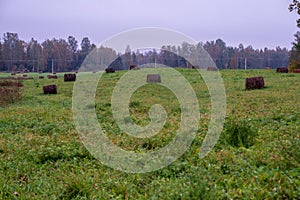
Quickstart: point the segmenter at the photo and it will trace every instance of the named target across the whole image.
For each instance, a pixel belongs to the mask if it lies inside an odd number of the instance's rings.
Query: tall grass
[[[9,104],[11,104],[21,99],[21,92],[20,87],[22,87],[23,86],[21,82],[16,81],[12,80],[0,80],[0,105],[1,107],[5,107]]]
[[[227,144],[228,144],[234,147],[243,147],[248,148],[254,145],[256,137],[257,137],[257,129],[254,127],[250,125],[249,120],[245,119],[241,119],[234,117],[227,117],[226,121],[224,125],[224,130],[222,134],[222,136]]]

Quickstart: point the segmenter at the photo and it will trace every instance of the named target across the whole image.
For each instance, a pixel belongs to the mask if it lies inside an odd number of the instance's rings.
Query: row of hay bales
[[[261,89],[265,87],[264,79],[261,75],[257,77],[253,77],[247,78],[245,80],[245,89],[248,90],[257,89]],[[49,85],[43,87],[44,94],[57,94],[57,86],[55,85]],[[151,75],[147,76],[147,82],[161,82],[161,79],[159,75]],[[65,82],[70,81],[75,81],[76,79],[76,74],[65,74],[64,76],[64,80]],[[288,68],[281,67],[283,68],[277,68],[276,71],[278,73],[288,73]],[[105,69],[106,73],[115,73],[115,69],[113,68],[109,68]],[[131,70],[136,70],[140,69],[137,65],[132,65],[128,68]],[[218,71],[218,67],[209,67],[208,66],[207,71]],[[57,75],[48,75],[49,80],[50,79],[57,79]],[[300,69],[295,69],[297,70],[293,70],[293,73],[300,73]],[[39,78],[45,78],[40,76]]]
[[[11,75],[22,74],[29,73],[29,70],[27,69],[25,69],[21,71],[15,71],[11,72]]]
[[[245,88],[246,90],[261,89],[265,87],[265,85],[264,78],[261,76],[257,76],[259,77],[250,77],[245,79]],[[149,74],[147,77],[147,82],[161,82],[161,79],[159,75],[157,74]],[[282,67],[281,68],[277,68],[276,71],[278,73],[288,73],[288,68]],[[207,71],[218,71],[218,68],[213,66],[207,68]],[[106,71],[106,73],[115,73],[115,69],[113,68],[107,68]],[[140,69],[139,67],[135,65],[132,65],[128,68],[131,70],[135,70]],[[291,72],[296,73],[300,73],[300,69],[295,69]],[[193,69],[195,69],[194,67]]]
[[[71,81],[75,81],[76,79],[76,74],[64,74],[64,81],[66,82]],[[48,75],[47,78],[50,79],[57,79],[58,77],[59,76],[52,74],[54,75]],[[37,78],[41,79],[44,79],[44,76],[40,76]]]
[[[146,79],[147,83],[161,83],[161,78],[159,74],[148,74]],[[43,87],[44,94],[57,94],[57,86],[55,85],[47,85]],[[75,81],[76,79],[76,74],[65,74],[64,77],[64,81],[66,82],[71,81]],[[112,72],[106,72],[109,73],[114,73]]]
[[[246,78],[246,81],[245,86],[246,90],[259,89],[260,89],[264,88],[265,84],[264,83],[264,78],[260,76],[258,77],[256,77]],[[147,83],[161,83],[161,78],[159,74],[148,74],[146,80]],[[210,71],[216,71],[215,69],[211,69]],[[107,73],[112,73],[114,72],[107,71]]]
[[[246,78],[245,83],[245,89],[248,90],[257,89],[261,89],[265,87],[264,78],[261,76],[257,77]],[[277,68],[276,71],[278,73],[289,73],[289,72],[288,68],[284,67],[279,67],[281,68]],[[300,69],[295,69],[291,72],[294,73],[300,73]]]
[[[116,70],[113,68],[109,67],[105,69],[106,73],[115,73]],[[129,70],[139,70],[140,68],[136,65],[130,65],[129,68]]]
[[[43,86],[43,93],[46,94],[57,94],[57,86],[55,85],[45,85],[47,86]],[[76,81],[76,74],[64,74],[64,82],[69,82]],[[55,75],[48,75],[48,79],[57,79],[57,76]]]
[[[277,68],[276,71],[278,73],[289,73],[289,72],[288,68],[284,67],[279,67],[281,68]],[[294,69],[290,72],[295,73],[300,73],[300,69]]]
[[[109,67],[105,69],[106,73],[115,73],[116,70],[113,68]],[[139,66],[135,65],[130,65],[129,68],[129,70],[139,70],[140,68]],[[218,71],[218,68],[213,66],[211,66],[207,68],[207,71]],[[199,69],[199,67],[197,66],[194,66],[190,67],[190,69]],[[93,73],[95,73],[94,71]]]
[[[16,73],[11,73],[11,76],[16,77],[24,77],[25,78],[29,76],[26,74],[21,75],[23,76],[16,76]]]
[[[13,80],[31,80],[35,78],[31,77],[28,77],[19,76],[15,77],[1,77],[0,79]]]
[[[27,74],[23,74],[23,76],[16,76],[15,77],[16,73],[11,73],[11,75],[13,76],[4,78],[2,79],[9,80],[26,80],[33,79],[33,77],[28,77],[28,75]],[[44,94],[57,94],[57,86],[55,85],[45,85],[47,86],[43,86],[43,90]],[[65,82],[76,81],[76,74],[64,74],[64,80]],[[48,79],[56,79],[59,77],[54,73],[52,74],[47,76]],[[41,75],[37,77],[40,79],[44,79],[45,77]]]
[[[116,70],[113,68],[109,67],[105,69],[106,73],[115,73]],[[130,65],[128,69],[131,70],[139,70],[140,69],[139,66],[135,65]]]
[[[276,71],[278,73],[287,73],[289,72],[288,68],[284,67],[279,67],[281,68],[277,68]],[[217,67],[213,66],[209,66],[208,68],[207,66],[207,71],[218,71],[219,69]],[[139,66],[135,65],[130,65],[128,69],[131,70],[138,70],[140,69]],[[105,69],[106,73],[115,73],[115,69],[110,67]],[[294,73],[300,73],[300,69],[295,69],[290,72]],[[200,69],[199,67],[191,66],[193,67],[189,67],[192,69]],[[272,69],[270,68],[269,68],[267,69]]]

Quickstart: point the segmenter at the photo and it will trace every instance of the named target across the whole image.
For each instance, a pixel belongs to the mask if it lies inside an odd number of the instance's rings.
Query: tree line
[[[173,67],[188,67],[188,62],[181,58],[177,55],[188,55],[196,52],[203,48],[209,53],[219,69],[250,69],[274,68],[288,66],[289,61],[290,51],[285,48],[277,47],[274,49],[263,48],[265,49],[255,49],[251,46],[244,47],[242,43],[237,47],[227,46],[223,40],[219,39],[215,41],[209,41],[205,43],[200,43],[193,45],[184,42],[179,46],[173,46],[167,45],[161,47],[161,51],[157,52],[155,49],[141,52],[139,50],[131,51],[129,44],[123,55],[110,48],[101,46],[100,48],[104,58],[117,58],[110,66],[119,69],[127,69],[131,65],[138,65],[157,62]],[[12,33],[6,32],[0,41],[0,71],[20,71],[26,68],[30,71],[35,72],[51,72],[54,67],[56,72],[71,71],[77,71],[85,58],[96,46],[92,43],[88,37],[84,37],[79,44],[75,37],[70,36],[66,39],[48,39],[40,43],[33,38],[28,43],[18,38],[18,33]]]
[[[28,42],[26,42],[20,39],[19,38],[17,33],[12,33],[8,32],[3,35],[2,42],[0,40],[0,71],[8,71],[21,70],[25,68],[33,72],[45,71],[50,72],[54,65],[57,71],[68,71],[78,69],[78,68],[84,59],[96,45],[91,43],[88,37],[83,38],[80,45],[80,50],[78,47],[78,42],[73,36],[69,36],[67,40],[61,39],[48,39],[40,43],[33,38]]]
[[[296,34],[294,34],[295,40],[292,44],[294,44],[293,45],[290,56],[289,69],[291,71],[294,69],[300,69],[300,33],[298,30]],[[296,11],[299,16],[300,14],[300,2],[297,0],[293,0],[291,4],[289,6],[289,11],[291,12]],[[300,28],[300,21],[299,17],[296,21],[297,23],[297,27]]]

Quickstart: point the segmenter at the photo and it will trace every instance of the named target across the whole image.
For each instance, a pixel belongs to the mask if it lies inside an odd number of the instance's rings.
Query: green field
[[[0,199],[300,199],[300,74],[281,74],[271,70],[234,70],[220,71],[225,84],[227,99],[227,114],[224,130],[218,143],[204,159],[198,159],[199,148],[206,134],[210,117],[210,95],[202,79],[195,70],[185,69],[178,69],[191,84],[198,98],[201,116],[196,138],[183,156],[167,167],[154,172],[135,174],[122,172],[103,165],[89,153],[81,142],[73,121],[72,104],[73,82],[64,82],[62,77],[56,80],[41,79],[23,80],[22,99],[0,110]],[[180,108],[175,96],[171,91],[157,84],[148,84],[138,89],[132,96],[130,106],[132,120],[143,127],[149,123],[148,111],[152,104],[162,104],[167,112],[168,118],[161,132],[153,137],[146,139],[132,138],[121,131],[115,123],[110,107],[110,98],[114,85],[126,71],[120,71],[113,74],[103,74],[96,93],[96,109],[98,120],[112,142],[128,151],[143,152],[151,151],[163,147],[171,141],[180,123]],[[245,91],[245,77],[264,76],[265,89]],[[57,83],[58,95],[43,95],[42,86]],[[247,133],[250,140],[234,144],[234,131]],[[0,74],[1,78],[11,74]],[[37,73],[28,76],[37,77]]]

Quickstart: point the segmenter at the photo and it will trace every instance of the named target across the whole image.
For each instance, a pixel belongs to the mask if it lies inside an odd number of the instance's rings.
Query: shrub
[[[2,81],[0,81],[0,87],[21,87],[24,85],[22,83],[18,81],[4,80]]]
[[[4,81],[0,81],[0,106],[4,107],[7,106],[7,105],[15,102],[21,98],[21,94],[20,87],[24,86],[21,83],[17,81],[7,80],[2,80]]]
[[[244,119],[239,119],[232,117],[231,118],[227,118],[225,123],[224,125],[224,129],[222,134],[222,138],[224,139],[226,143],[234,147],[244,147],[248,148],[253,145],[254,145],[256,136],[257,136],[257,130],[249,124],[249,121]]]
[[[293,62],[288,66],[288,70],[291,72],[295,69],[300,69],[300,64],[294,63]]]

